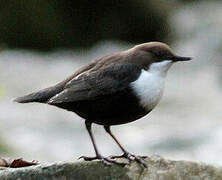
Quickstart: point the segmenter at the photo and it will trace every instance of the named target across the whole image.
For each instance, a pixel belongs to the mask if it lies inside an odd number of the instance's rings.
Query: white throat
[[[140,100],[140,104],[145,108],[148,110],[151,110],[157,105],[163,94],[165,78],[168,70],[171,66],[172,65],[172,61],[170,60],[166,60],[161,62],[151,64],[148,70],[142,70],[141,74],[137,80],[131,83],[131,86],[133,90],[136,94]]]
[[[170,60],[165,60],[161,62],[152,63],[149,68],[148,71],[148,72],[161,75],[164,76],[166,76],[167,72],[171,66],[172,65],[172,61]]]

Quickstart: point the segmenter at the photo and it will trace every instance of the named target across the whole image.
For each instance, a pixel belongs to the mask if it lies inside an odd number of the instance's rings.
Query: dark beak
[[[188,61],[192,59],[191,57],[185,57],[179,56],[175,56],[171,59],[175,62],[180,61]]]

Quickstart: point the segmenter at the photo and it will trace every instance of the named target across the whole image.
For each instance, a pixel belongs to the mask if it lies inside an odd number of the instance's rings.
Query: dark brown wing
[[[48,102],[50,104],[55,104],[67,102],[73,102],[85,100],[89,100],[99,98],[103,96],[104,95],[112,94],[118,91],[120,91],[128,87],[130,83],[136,80],[139,76],[141,72],[141,68],[135,65],[131,64],[119,64],[121,63],[114,64],[113,62],[113,64],[97,71],[86,73],[75,78],[68,82],[65,87],[63,91],[51,98]]]
[[[119,53],[111,54],[98,59],[84,66],[77,71],[73,74],[61,82],[55,85],[27,95],[14,99],[14,101],[21,103],[38,102],[45,103],[49,101],[49,99],[53,97],[57,94],[58,94],[64,90],[64,88],[69,81],[71,81],[77,77],[82,75],[85,73],[90,73],[96,71],[101,68],[103,68],[114,61],[120,61],[124,59],[126,57],[122,55],[121,56],[121,52]]]

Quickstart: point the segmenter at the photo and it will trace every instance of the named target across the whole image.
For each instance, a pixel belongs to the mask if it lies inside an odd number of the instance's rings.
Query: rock
[[[222,168],[200,163],[186,161],[182,161],[167,160],[159,156],[153,156],[146,159],[147,164],[149,168],[144,168],[139,165],[135,162],[132,163],[126,167],[122,167],[118,165],[113,165],[109,166],[105,165],[101,162],[97,161],[93,162],[66,162],[40,165],[22,168],[0,168],[0,180],[18,180],[23,179],[40,180],[47,180],[51,179],[56,180],[67,180],[72,179],[91,180],[98,180],[103,179],[107,180],[112,179],[114,180],[119,179],[128,180],[133,179],[144,180],[148,179],[151,180],[155,180],[159,179],[164,180],[200,180],[205,179],[222,180]]]

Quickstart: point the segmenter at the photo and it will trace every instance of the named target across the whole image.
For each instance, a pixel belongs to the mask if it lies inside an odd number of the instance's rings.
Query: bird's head
[[[167,60],[171,60],[173,62],[184,61],[188,61],[192,59],[191,57],[187,57],[179,56],[175,55],[172,50],[167,44],[159,42],[148,42],[150,43],[146,43],[135,46],[135,50],[136,49],[141,52],[142,52],[149,57],[149,60],[153,62],[161,62]]]
[[[158,71],[167,71],[172,64],[176,62],[183,61],[188,61],[192,59],[191,57],[186,57],[175,55],[171,49],[167,44],[159,42],[148,42],[150,43],[146,43],[138,45],[131,49],[133,53],[136,58],[133,58],[132,61],[133,61],[139,65],[141,65],[146,69],[154,70]]]

